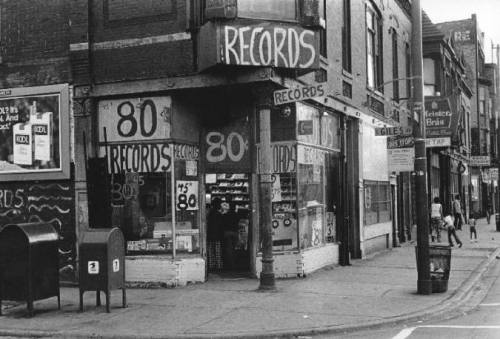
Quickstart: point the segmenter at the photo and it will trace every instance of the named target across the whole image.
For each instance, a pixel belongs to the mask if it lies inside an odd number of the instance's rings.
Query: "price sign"
[[[199,210],[198,193],[198,181],[182,181],[180,180],[176,182],[176,210],[180,211],[189,210]]]

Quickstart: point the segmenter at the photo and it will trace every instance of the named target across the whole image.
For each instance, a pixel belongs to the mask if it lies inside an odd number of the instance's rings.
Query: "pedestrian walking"
[[[471,217],[469,218],[470,236],[470,242],[477,242],[477,232],[476,228],[477,224],[477,219],[475,213],[471,213]],[[473,236],[474,234],[474,238],[473,240]]]
[[[454,237],[455,241],[458,245],[459,248],[462,247],[462,243],[458,237],[454,226],[454,221],[451,215],[447,215],[444,219],[446,229],[447,227],[448,235],[449,246],[454,248],[453,240],[452,242],[452,237]]]
[[[440,243],[441,239],[440,233],[440,229],[442,222],[443,216],[442,209],[442,205],[440,201],[439,197],[435,197],[432,204],[431,205],[431,241],[434,242],[435,240]]]
[[[207,220],[207,256],[208,266],[209,270],[221,270],[223,267],[222,254],[223,232],[223,218],[221,206],[222,200],[216,197],[211,202],[211,207],[208,213]]]
[[[453,202],[454,223],[454,228],[457,230],[462,230],[463,217],[460,199],[460,195],[456,194],[458,195],[455,195],[455,199]]]
[[[492,205],[490,201],[488,201],[486,212],[487,225],[488,224],[490,224],[490,220],[492,212]]]

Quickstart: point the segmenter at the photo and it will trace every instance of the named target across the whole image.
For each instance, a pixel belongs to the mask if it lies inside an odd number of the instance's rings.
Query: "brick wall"
[[[342,1],[327,2],[328,47],[328,80],[332,93],[366,113],[372,114],[367,108],[366,47],[365,1],[357,0],[351,0],[351,49],[352,71],[349,75],[342,71],[342,43],[341,39],[342,19]],[[382,14],[383,28],[383,61],[384,77],[383,82],[393,79],[392,50],[392,36],[389,32],[390,27],[396,31],[398,43],[398,56],[399,78],[405,77],[406,70],[405,51],[405,44],[411,40],[411,22],[403,9],[394,1],[373,1]],[[393,92],[392,83],[384,87],[385,104],[389,107]],[[342,96],[342,85],[343,81],[352,85],[352,99]],[[399,87],[400,97],[406,97],[406,81],[399,81]],[[407,122],[404,112],[400,117],[400,121]]]
[[[68,82],[70,77],[68,60],[69,54],[69,23],[68,16],[69,2],[64,0],[2,0],[1,5],[1,39],[0,50],[1,56],[0,79],[2,88],[13,87],[43,85]]]
[[[75,84],[89,83],[90,66],[96,83],[165,77],[193,73],[194,69],[194,50],[193,41],[187,32],[187,14],[186,1],[177,0],[163,1],[153,1],[138,5],[137,1],[128,0],[116,1],[101,0],[93,2],[91,9],[90,32],[91,41],[95,49],[92,55],[91,65],[88,64],[88,55],[86,50],[73,50],[71,54]],[[72,11],[71,43],[75,44],[88,42],[87,33],[89,23],[87,1],[81,0],[74,0],[76,10]],[[173,41],[154,42],[151,37],[164,37],[171,35]]]

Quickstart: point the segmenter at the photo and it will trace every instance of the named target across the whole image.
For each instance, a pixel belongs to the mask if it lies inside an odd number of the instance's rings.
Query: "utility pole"
[[[425,142],[426,133],[423,113],[424,109],[423,82],[422,31],[422,20],[420,0],[413,0],[411,5],[412,21],[412,36],[411,45],[413,85],[413,107],[414,117],[417,121],[413,130],[413,135],[415,139],[415,163],[416,185],[416,199],[415,203],[417,207],[417,271],[418,275],[417,286],[417,293],[427,295],[432,293],[432,283],[430,277],[429,238],[427,182],[427,164]]]
[[[259,194],[260,228],[260,235],[262,247],[262,270],[260,274],[260,281],[259,290],[273,290],[276,288],[275,283],[275,277],[273,264],[272,227],[272,201],[271,197],[272,189],[272,179],[271,166],[272,162],[271,149],[271,127],[270,119],[271,109],[267,105],[259,108],[258,112],[259,118],[260,137],[259,168],[260,172],[259,177],[260,181]]]

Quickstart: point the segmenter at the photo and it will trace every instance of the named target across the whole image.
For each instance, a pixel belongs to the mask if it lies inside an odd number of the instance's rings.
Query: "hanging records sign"
[[[411,136],[391,136],[387,138],[388,160],[389,172],[409,172],[414,171],[414,160],[415,156],[414,145],[414,138]]]

